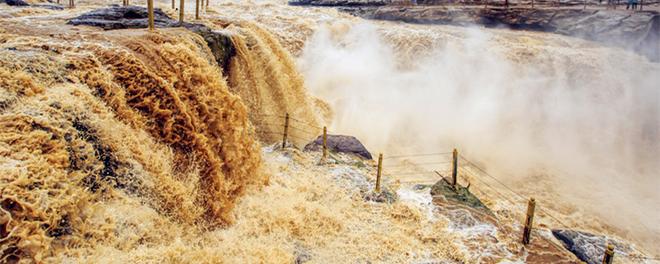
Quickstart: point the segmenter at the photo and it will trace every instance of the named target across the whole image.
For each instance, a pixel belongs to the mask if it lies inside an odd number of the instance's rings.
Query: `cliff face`
[[[572,36],[617,46],[634,51],[654,61],[660,61],[660,14],[655,11],[648,11],[628,12],[624,10],[594,10],[572,9],[540,9],[493,7],[489,8],[460,6],[404,6],[388,4],[384,2],[380,5],[366,5],[361,1],[296,1],[297,4],[305,4],[321,6],[335,6],[341,10],[364,18],[426,24],[475,25],[482,25],[488,27],[507,27],[511,29],[540,31]]]
[[[654,11],[635,12],[633,13],[608,10],[547,9],[508,8],[491,8],[487,9],[461,8],[438,6],[426,6],[402,7],[389,6],[376,8],[366,14],[371,18],[376,19],[402,21],[406,22],[432,24],[481,25],[488,27],[499,27],[504,26],[515,29],[541,31],[573,36],[623,47],[627,49],[632,49],[654,61],[660,60],[660,42],[658,37],[660,30],[660,14]]]

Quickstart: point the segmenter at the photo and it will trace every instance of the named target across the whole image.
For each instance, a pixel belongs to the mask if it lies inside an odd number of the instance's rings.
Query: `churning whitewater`
[[[571,36],[477,26],[424,25],[363,19],[328,7],[291,6],[285,1],[210,1],[195,20],[195,2],[185,2],[185,27],[177,24],[179,2],[157,1],[156,31],[146,30],[146,8],[111,6],[119,3],[101,0],[86,0],[64,9],[53,3],[33,0],[26,7],[0,4],[0,263],[522,263],[590,263],[556,235],[578,234],[598,241],[591,254],[604,255],[605,242],[616,245],[614,263],[652,263],[660,248],[660,176],[660,64],[632,51]],[[531,245],[520,244],[530,197],[534,197],[537,208]],[[356,138],[330,136],[330,152],[319,151],[325,127],[330,135],[350,135]],[[450,186],[453,161],[460,186]],[[134,1],[130,5],[147,6],[146,1]]]

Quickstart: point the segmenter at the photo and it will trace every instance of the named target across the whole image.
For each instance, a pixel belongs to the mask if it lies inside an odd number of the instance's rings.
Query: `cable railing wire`
[[[502,181],[487,172],[482,168],[462,155],[458,155],[460,159],[468,164],[468,166],[474,168],[484,175],[490,178],[516,196],[524,201],[527,200],[523,195],[517,192]],[[489,184],[481,178],[476,176],[471,172],[465,169],[465,166],[459,166],[459,174],[467,175],[472,179],[476,180],[490,189],[499,197],[513,204],[519,204],[519,202],[514,201],[495,187]],[[384,176],[392,177],[403,176],[434,174],[440,175],[436,169],[429,171],[408,171],[383,173]],[[405,154],[399,154],[385,157],[382,159],[395,159],[443,155],[452,154],[452,152],[439,152],[437,153]],[[383,168],[393,168],[409,166],[416,166],[435,165],[448,164],[453,161],[443,161],[439,162],[417,163],[386,166]],[[633,256],[617,250],[617,255],[631,259],[643,260],[660,261],[660,257]],[[537,207],[544,215],[554,220],[564,228],[569,229],[569,225],[560,220],[542,207]],[[313,128],[322,129],[323,128],[290,116],[289,117],[290,120]],[[403,181],[399,179],[398,183],[425,183],[435,180],[431,179],[425,180],[426,179]],[[314,135],[317,133],[298,127],[292,126],[290,122],[289,128]],[[285,116],[270,114],[259,114],[263,117],[286,118]],[[309,140],[296,135],[289,134],[287,136],[293,139],[304,140]],[[273,134],[283,134],[283,132],[267,131],[256,131],[260,133]],[[283,126],[283,124],[263,123],[267,126]]]
[[[397,165],[391,165],[383,166],[383,168],[394,168],[412,166],[417,166],[436,165],[449,164],[452,162],[450,161],[442,161],[440,162],[436,162],[418,163],[403,164]]]
[[[462,158],[461,159],[468,163],[471,167],[475,168],[480,171],[485,175],[494,180],[499,184],[523,200],[527,199],[522,195],[515,191],[507,185],[495,177],[486,172],[485,170],[478,166],[461,155],[458,155]],[[564,228],[569,229],[569,225],[565,224],[564,222],[560,220],[552,214],[541,207],[537,207],[543,214],[551,218],[561,225]],[[477,177],[473,177],[479,180],[481,180]]]
[[[414,154],[408,154],[398,155],[386,156],[382,159],[395,159],[413,157],[431,156],[435,156],[442,155],[450,154],[453,152],[442,152],[438,153],[432,153]]]

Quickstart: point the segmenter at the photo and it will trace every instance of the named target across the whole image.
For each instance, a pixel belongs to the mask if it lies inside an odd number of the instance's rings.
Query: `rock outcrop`
[[[4,1],[7,5],[12,6],[29,6],[29,4],[23,0],[6,0]]]
[[[385,3],[381,5],[366,5],[361,1],[323,1],[300,1],[306,2],[310,5],[333,6],[344,12],[370,19],[397,21],[424,24],[481,25],[487,27],[506,27],[517,30],[528,30],[554,33],[582,38],[632,50],[654,61],[660,61],[660,14],[656,11],[644,11],[628,12],[621,10],[600,10],[568,8],[536,9],[516,7],[493,6],[486,8],[479,6],[433,5],[398,5]]]
[[[660,60],[660,13],[653,11],[634,12],[634,13],[609,10],[554,9],[502,8],[462,8],[439,6],[425,6],[403,7],[388,6],[373,9],[368,16],[375,19],[402,21],[413,23],[437,24],[472,25],[483,25],[487,27],[500,27],[505,26],[511,29],[541,31],[573,36],[631,49],[655,61]]]
[[[373,159],[371,154],[358,139],[352,136],[340,135],[327,135],[327,145],[329,150],[335,152],[345,153],[349,153],[354,154],[366,159]],[[314,141],[307,144],[304,148],[305,151],[318,151],[322,149],[323,144],[323,140],[322,136],[318,136]]]
[[[434,197],[434,201],[436,204],[451,205],[461,205],[481,212],[492,216],[493,214],[490,209],[485,206],[478,198],[469,191],[469,187],[465,187],[458,185],[453,186],[444,178],[432,186],[430,193]]]
[[[558,229],[556,230],[552,230],[552,234],[559,240],[561,241],[565,248],[572,252],[581,260],[590,264],[598,264],[602,263],[603,255],[608,244],[613,244],[615,247],[617,252],[622,252],[626,254],[632,250],[630,246],[624,243],[602,236],[579,231],[569,230],[562,230]]]
[[[146,28],[148,25],[148,15],[146,7],[134,6],[113,6],[108,8],[98,9],[90,11],[72,19],[67,23],[73,25],[84,25],[98,27],[108,30],[136,28]],[[214,30],[204,25],[184,22],[184,24],[171,18],[160,9],[156,8],[154,11],[154,23],[156,27],[184,27],[193,32],[203,37],[211,50],[218,64],[224,71],[228,71],[230,59],[235,55],[235,49],[231,40],[231,36],[226,32]]]

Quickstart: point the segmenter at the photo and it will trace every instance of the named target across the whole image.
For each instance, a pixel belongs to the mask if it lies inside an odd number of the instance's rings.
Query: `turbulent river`
[[[454,236],[426,205],[427,195],[403,188],[398,194],[412,204],[375,207],[355,198],[357,190],[371,183],[355,175],[374,173],[367,168],[317,169],[314,158],[297,152],[275,154],[269,145],[281,137],[267,131],[285,111],[313,127],[326,125],[331,133],[357,136],[373,154],[383,153],[385,157],[406,154],[458,151],[525,197],[533,197],[562,223],[542,215],[538,219],[541,226],[574,228],[624,238],[650,254],[658,254],[660,242],[660,160],[660,65],[629,51],[575,38],[551,34],[475,27],[434,26],[363,20],[329,8],[289,7],[285,1],[212,1],[202,22],[229,34],[237,52],[226,70],[217,68],[201,37],[181,29],[164,29],[153,35],[141,30],[103,31],[89,27],[64,26],[64,20],[111,2],[81,1],[75,10],[15,9],[0,5],[4,26],[0,27],[0,110],[0,174],[1,192],[0,238],[3,260],[32,258],[38,261],[174,262],[290,262],[308,258],[315,262],[362,262],[374,259],[388,263],[444,258],[458,263],[482,261],[451,243]],[[497,259],[516,260],[521,256],[509,256],[518,235],[502,238]],[[524,199],[509,204],[494,195],[487,198],[499,210],[524,211]],[[300,146],[316,136],[293,130],[291,139]],[[169,1],[159,1],[155,5],[175,17]],[[474,187],[485,195],[494,194],[475,182]],[[422,175],[414,180],[438,180],[433,176]],[[406,176],[393,175],[397,180],[406,181]],[[416,159],[418,163],[440,161]]]
[[[589,217],[602,219],[592,227],[632,236],[648,245],[657,245],[660,237],[657,190],[660,185],[660,89],[660,65],[632,52],[576,38],[546,33],[470,27],[440,26],[371,21],[354,18],[331,9],[286,7],[283,3],[245,3],[229,2],[218,7],[238,17],[259,21],[273,31],[293,54],[297,54],[298,67],[311,94],[328,102],[334,112],[330,128],[336,132],[354,135],[364,141],[371,150],[393,155],[400,153],[430,153],[447,151],[456,146],[467,157],[478,161],[527,196],[534,196],[546,206],[557,208],[574,226],[590,226]]]

